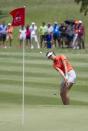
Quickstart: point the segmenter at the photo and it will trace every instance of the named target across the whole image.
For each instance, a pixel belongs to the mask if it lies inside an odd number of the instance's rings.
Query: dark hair
[[[49,52],[52,52],[55,56],[55,52],[54,51],[49,51],[46,53],[46,57],[47,56]]]

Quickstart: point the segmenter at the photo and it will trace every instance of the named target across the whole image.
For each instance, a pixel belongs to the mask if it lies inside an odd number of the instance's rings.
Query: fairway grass
[[[0,130],[3,131],[87,131],[88,129],[88,110],[87,106],[27,106],[26,104],[25,109],[25,122],[23,127],[22,122],[22,114],[20,106],[17,106],[13,105],[13,107],[5,108],[7,109],[0,108]]]
[[[88,126],[87,124],[88,118],[87,114],[88,112],[88,108],[84,106],[85,107],[79,106],[52,106],[50,107],[31,107],[29,110],[29,107],[26,111],[25,124],[25,130],[28,131],[28,128],[31,131],[86,131],[88,130]]]
[[[21,122],[22,124],[22,117],[21,106],[16,105],[12,104],[11,105],[6,103],[1,104],[0,102],[0,130],[3,131],[21,131],[23,128]]]
[[[60,88],[59,87],[61,80],[61,78],[55,70],[51,67],[52,62],[47,60],[45,56],[47,49],[39,50],[41,49],[30,50],[26,49],[25,52],[25,107],[25,114],[24,127],[22,124],[22,69],[22,65],[23,61],[22,56],[22,49],[13,48],[9,49],[5,49],[0,49],[0,104],[0,130],[3,131],[37,131],[87,131],[88,129],[87,123],[88,119],[88,72],[88,49],[84,50],[58,49],[54,49],[57,55],[58,54],[64,54],[69,58],[77,73],[77,81],[76,83],[71,90],[70,95],[71,101],[71,105],[69,106],[63,106],[60,98],[59,93]],[[40,54],[40,52],[41,51],[44,53]]]

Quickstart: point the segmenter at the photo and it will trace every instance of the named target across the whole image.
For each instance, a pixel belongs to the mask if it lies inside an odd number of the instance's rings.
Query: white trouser
[[[76,74],[74,70],[69,71],[66,75],[66,77],[68,81],[68,83],[73,83],[74,85],[76,78]],[[63,88],[64,80],[61,82],[61,88]]]
[[[74,70],[70,70],[67,74],[66,77],[69,83],[75,83],[76,78],[76,74]]]
[[[33,39],[37,44],[37,48],[41,48],[40,47],[38,40],[37,35],[31,35],[31,48],[34,48],[33,43]]]
[[[26,39],[26,35],[24,35],[20,34],[19,39],[21,40],[25,40]]]
[[[72,46],[74,48],[78,47],[77,46],[77,42],[78,34],[75,34],[73,39]]]

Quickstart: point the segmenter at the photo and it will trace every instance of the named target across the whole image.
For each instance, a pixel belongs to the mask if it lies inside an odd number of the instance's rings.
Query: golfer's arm
[[[67,73],[67,69],[66,62],[65,58],[62,62],[64,66],[65,72],[65,76]]]
[[[64,79],[65,81],[66,78],[63,72],[60,68],[56,67],[55,68],[61,75]]]

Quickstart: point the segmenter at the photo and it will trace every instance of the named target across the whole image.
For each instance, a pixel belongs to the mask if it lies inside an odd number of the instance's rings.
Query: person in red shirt
[[[50,52],[47,52],[46,56],[53,61],[53,66],[61,75],[63,79],[63,83],[62,81],[61,86],[60,94],[62,101],[64,105],[68,105],[70,102],[69,96],[68,93],[71,88],[75,82],[76,76],[76,74],[72,66],[66,56],[62,55],[56,56],[54,52],[52,51],[48,51]]]

